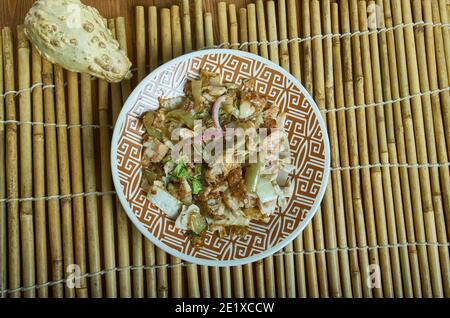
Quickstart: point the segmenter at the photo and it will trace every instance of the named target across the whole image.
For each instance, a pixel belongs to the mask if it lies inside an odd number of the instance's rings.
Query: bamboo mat
[[[165,9],[137,7],[132,43],[137,47],[134,80],[111,85],[103,81],[66,71],[43,60],[25,38],[20,26],[14,39],[10,28],[3,28],[0,38],[0,291],[2,297],[450,297],[449,243],[450,227],[450,102],[449,98],[450,60],[449,7],[446,0],[357,1],[301,0],[257,1],[241,8],[232,4],[218,3],[213,12],[205,12],[201,0],[182,0],[180,5]],[[314,97],[328,126],[332,158],[332,173],[320,210],[303,233],[283,250],[268,258],[252,264],[228,268],[196,266],[172,257],[152,245],[132,226],[116,198],[111,179],[109,161],[111,129],[123,103],[135,85],[158,65],[186,52],[207,47],[218,47],[246,50],[270,59],[296,76]],[[125,50],[127,46],[124,18],[108,19],[108,25]]]

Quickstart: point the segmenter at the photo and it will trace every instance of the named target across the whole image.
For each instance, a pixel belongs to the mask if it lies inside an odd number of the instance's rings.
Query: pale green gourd
[[[96,9],[83,4],[78,0],[37,0],[27,14],[24,22],[26,35],[36,47],[43,57],[53,63],[58,64],[71,71],[83,73],[87,73],[110,82],[119,82],[125,78],[129,78],[131,63],[124,51],[119,48],[119,43],[113,38],[102,17]]]

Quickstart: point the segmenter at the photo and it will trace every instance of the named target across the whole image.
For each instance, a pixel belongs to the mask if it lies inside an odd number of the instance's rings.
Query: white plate
[[[317,210],[325,191],[329,174],[330,158],[329,143],[325,125],[321,115],[313,99],[304,88],[293,76],[277,65],[261,57],[249,53],[232,50],[204,50],[181,56],[163,65],[150,74],[140,83],[127,100],[118,118],[112,139],[111,164],[114,183],[119,198],[128,216],[141,233],[158,247],[175,256],[192,263],[211,266],[234,266],[256,261],[275,253],[297,237],[310,221]],[[242,238],[219,238],[216,234],[208,233],[204,247],[194,248],[181,230],[174,227],[174,221],[165,217],[164,213],[151,205],[141,187],[141,161],[143,125],[140,116],[144,113],[158,107],[158,97],[166,98],[182,95],[187,78],[195,78],[202,69],[219,73],[224,82],[232,82],[240,84],[244,79],[254,78],[256,90],[266,95],[269,100],[276,102],[287,115],[285,128],[289,135],[293,164],[297,167],[292,177],[296,185],[293,196],[285,210],[276,212],[268,223],[252,222],[249,228],[249,234]]]

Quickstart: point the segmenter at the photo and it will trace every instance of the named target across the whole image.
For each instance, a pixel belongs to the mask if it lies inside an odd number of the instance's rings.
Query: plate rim
[[[242,265],[255,262],[274,254],[283,248],[295,239],[305,228],[311,221],[317,212],[326,190],[330,172],[330,164],[331,158],[329,139],[326,124],[316,103],[312,97],[300,82],[291,74],[280,66],[265,58],[248,52],[228,49],[208,49],[204,50],[196,51],[175,58],[161,65],[149,74],[136,86],[123,105],[119,115],[116,120],[111,141],[111,146],[110,161],[113,183],[118,197],[122,207],[133,224],[142,234],[145,238],[149,240],[159,248],[176,257],[191,263],[200,265],[221,267]],[[263,63],[281,73],[289,79],[297,86],[308,101],[318,120],[323,136],[325,148],[325,154],[323,178],[319,192],[307,216],[294,231],[278,244],[255,255],[233,260],[215,260],[198,258],[184,254],[168,246],[152,235],[142,224],[133,212],[121,188],[116,159],[121,128],[125,117],[148,82],[150,78],[156,76],[168,68],[179,63],[193,58],[213,54],[230,54],[245,57],[256,60]]]

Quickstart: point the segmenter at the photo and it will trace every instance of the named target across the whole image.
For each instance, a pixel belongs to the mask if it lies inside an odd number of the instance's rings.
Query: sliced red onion
[[[211,130],[204,133],[195,137],[196,142],[200,137],[202,141],[207,141],[217,139],[222,137],[226,134],[225,133],[220,125],[219,118],[219,114],[222,104],[226,99],[226,95],[221,95],[223,96],[218,97],[214,104],[213,103],[212,112],[212,117],[214,122],[215,130]]]
[[[202,138],[203,141],[207,141],[212,140],[223,137],[224,135],[224,134],[223,130],[222,130],[216,129],[218,130],[207,131],[209,132],[203,133]]]
[[[227,96],[223,95],[219,97],[215,102],[212,109],[212,117],[214,121],[214,124],[217,129],[221,131],[223,130],[221,126],[220,127],[219,116],[220,109],[223,103],[226,99],[226,97]]]
[[[210,130],[208,131],[195,136],[194,138],[194,142],[199,142],[213,140],[223,137],[224,137],[225,133],[221,130],[213,129],[215,130]]]

